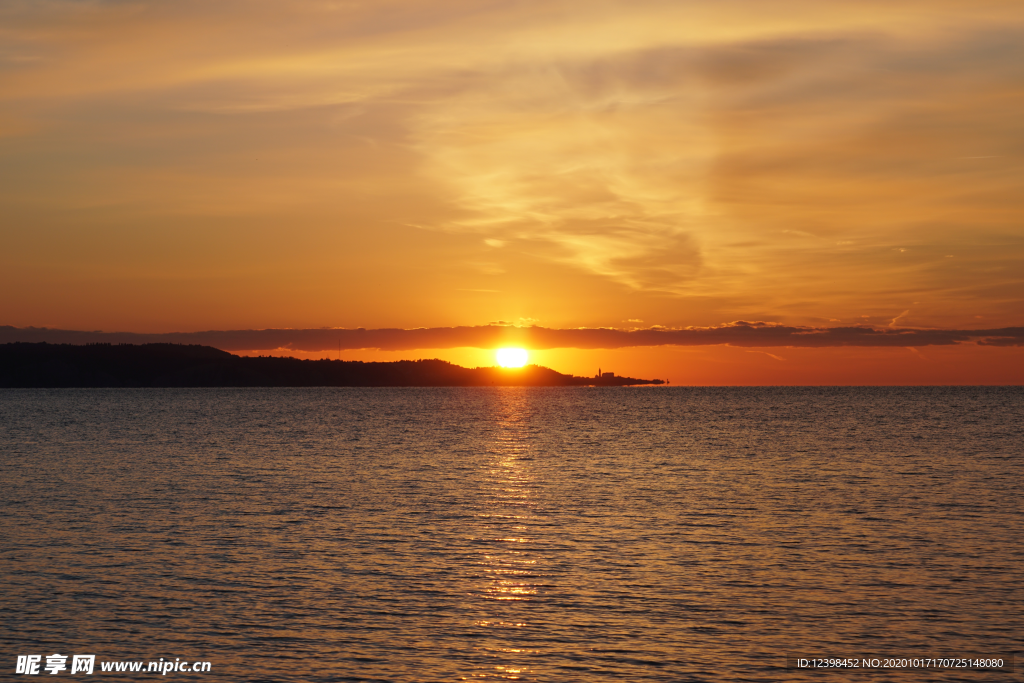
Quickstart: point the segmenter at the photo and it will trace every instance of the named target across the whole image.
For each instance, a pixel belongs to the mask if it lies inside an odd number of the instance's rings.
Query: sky
[[[532,350],[531,360],[576,375],[604,370],[686,384],[1024,384],[1024,18],[1019,1],[584,0],[288,1],[0,0],[0,303],[0,341],[65,338],[28,329],[148,334],[283,330],[218,337],[221,347],[233,352],[372,360],[437,357],[468,365],[492,365],[494,345],[516,340]],[[358,346],[355,329],[390,331]]]

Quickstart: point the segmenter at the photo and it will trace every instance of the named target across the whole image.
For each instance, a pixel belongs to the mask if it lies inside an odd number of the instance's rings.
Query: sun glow
[[[520,348],[503,348],[497,350],[497,361],[500,366],[507,368],[515,368],[522,367],[527,363],[528,357],[527,350]]]

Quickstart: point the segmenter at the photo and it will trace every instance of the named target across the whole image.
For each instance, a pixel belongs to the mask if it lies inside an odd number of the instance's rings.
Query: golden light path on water
[[[479,513],[498,533],[479,558],[485,580],[477,595],[487,601],[495,601],[496,610],[481,608],[484,613],[496,612],[494,618],[482,620],[477,625],[485,629],[504,631],[503,647],[491,647],[487,656],[495,661],[493,668],[477,677],[517,680],[531,671],[524,660],[536,653],[532,648],[516,646],[515,638],[508,638],[509,634],[529,625],[514,604],[534,600],[538,594],[537,577],[537,557],[533,552],[534,540],[529,532],[531,523],[536,521],[536,503],[532,492],[535,482],[529,467],[532,457],[528,426],[529,394],[525,391],[503,393],[496,417],[496,433],[488,451],[485,463],[488,507]],[[493,552],[495,543],[505,551]],[[514,348],[501,351],[519,351]]]

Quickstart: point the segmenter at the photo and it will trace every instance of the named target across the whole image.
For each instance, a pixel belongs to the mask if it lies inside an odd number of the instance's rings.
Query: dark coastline
[[[440,360],[373,362],[329,360],[304,360],[287,357],[241,357],[207,346],[170,344],[87,344],[10,343],[0,345],[0,388],[266,387],[440,387],[507,386],[623,386],[664,384],[662,380],[648,380],[625,377],[577,377],[534,365],[513,369],[496,367],[466,368]]]

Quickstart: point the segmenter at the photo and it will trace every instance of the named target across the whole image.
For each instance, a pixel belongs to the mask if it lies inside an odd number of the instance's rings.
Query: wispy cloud
[[[155,334],[93,332],[0,326],[0,342],[98,343],[171,343],[207,345],[226,350],[290,349],[309,352],[342,349],[412,350],[468,347],[493,348],[516,343],[533,349],[571,348],[584,349],[606,349],[676,345],[681,346],[725,345],[754,348],[787,347],[812,348],[843,347],[909,347],[942,346],[970,343],[994,346],[1024,346],[1024,327],[978,330],[951,330],[857,327],[798,327],[769,323],[740,321],[714,327],[678,329],[555,329],[540,327],[518,327],[500,321],[486,326],[408,329],[286,329],[242,330]]]
[[[1024,25],[1018,0],[807,1],[565,0],[537,3],[462,0],[350,2],[322,0],[131,1],[14,0],[0,3],[0,211],[16,229],[0,236],[0,284],[7,290],[38,280],[66,283],[111,319],[150,316],[150,303],[128,310],[102,287],[124,292],[156,273],[199,289],[228,272],[222,309],[239,310],[242,291],[262,294],[244,321],[291,321],[292,301],[335,287],[360,292],[368,310],[388,312],[362,325],[417,324],[398,289],[438,302],[456,292],[544,290],[604,291],[620,298],[584,321],[608,323],[634,317],[677,323],[698,307],[701,322],[750,317],[808,321],[903,310],[914,300],[914,322],[953,327],[977,312],[1011,323],[1024,295],[1020,161],[1024,153]],[[535,316],[563,326],[581,321],[579,296],[536,297],[514,311],[472,312],[464,320]],[[201,310],[169,285],[159,293],[180,309]],[[413,226],[420,240],[384,237],[385,226]],[[38,295],[38,322],[66,300]],[[182,330],[211,324],[212,315],[182,320]],[[440,245],[429,260],[421,258],[425,242]],[[267,238],[287,228],[293,242]]]

